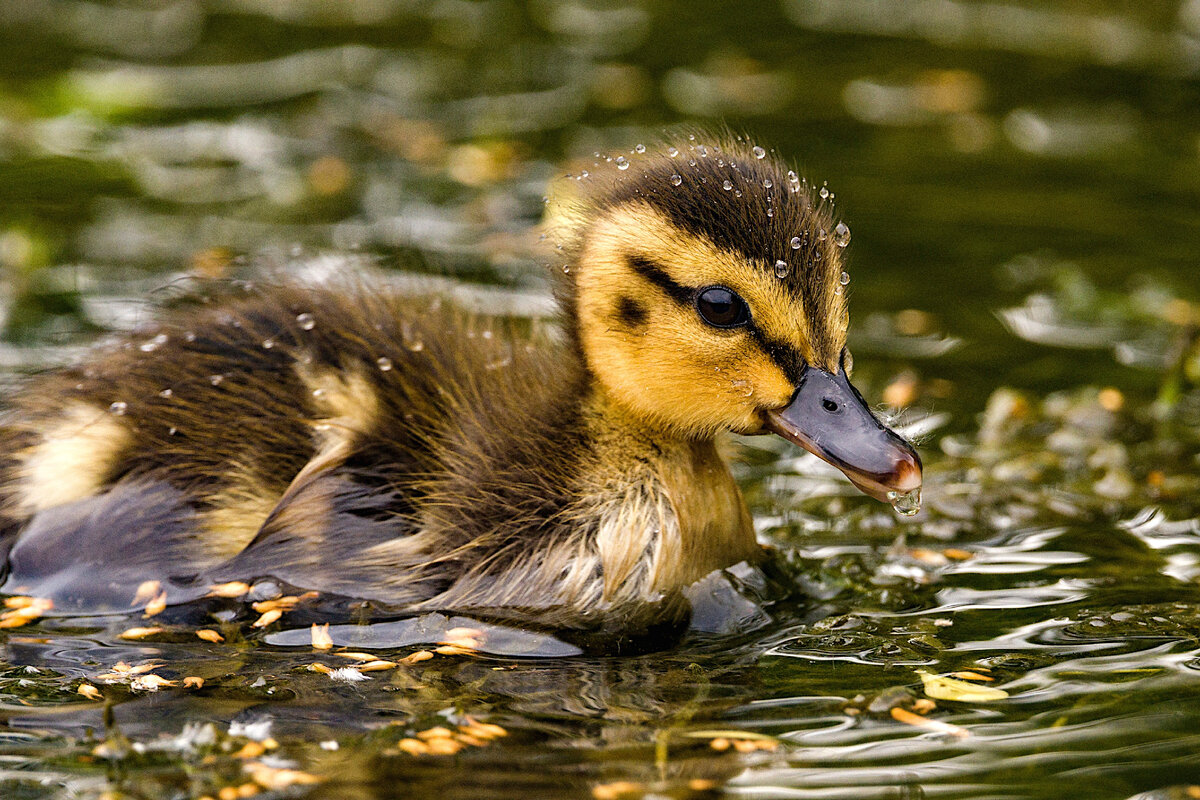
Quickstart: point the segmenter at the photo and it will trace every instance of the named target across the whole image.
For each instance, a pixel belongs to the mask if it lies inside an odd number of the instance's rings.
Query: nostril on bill
[[[823,408],[828,412],[833,413],[839,411],[839,404],[833,400],[825,397],[822,402]]]

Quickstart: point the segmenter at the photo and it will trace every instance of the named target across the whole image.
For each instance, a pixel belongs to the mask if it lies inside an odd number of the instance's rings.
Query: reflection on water
[[[542,264],[555,258],[533,232],[551,176],[594,169],[676,121],[727,122],[799,161],[808,180],[825,182],[854,232],[850,255],[856,385],[921,446],[927,469],[922,509],[909,519],[858,496],[829,465],[762,436],[740,440],[742,480],[762,539],[777,548],[776,603],[737,574],[686,642],[662,653],[617,659],[581,656],[553,639],[457,620],[337,620],[330,649],[315,649],[303,603],[264,633],[241,601],[171,610],[159,616],[51,617],[4,632],[0,655],[0,796],[42,798],[291,796],[608,797],[898,798],[1185,798],[1200,784],[1200,505],[1200,307],[1196,284],[1200,3],[784,1],[771,4],[357,0],[167,0],[150,4],[7,0],[0,18],[0,361],[4,377],[72,359],[99,331],[137,327],[181,275],[231,276],[278,268],[316,278],[373,266],[412,291],[439,291],[473,307],[545,321],[553,312]],[[917,670],[1007,692],[991,702],[928,698]],[[427,752],[444,727],[454,755]],[[120,638],[136,627],[162,627],[142,639]],[[506,735],[482,736],[477,723],[501,726]]]

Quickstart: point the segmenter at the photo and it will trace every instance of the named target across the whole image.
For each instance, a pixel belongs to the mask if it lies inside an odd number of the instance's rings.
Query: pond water
[[[454,0],[163,0],[151,3],[6,0],[0,19],[0,257],[4,269],[1,361],[7,386],[23,372],[70,360],[96,335],[146,320],[157,292],[188,272],[219,276],[264,266],[317,275],[374,264],[397,280],[432,272],[454,294],[520,315],[544,315],[548,291],[536,226],[548,178],[633,149],[677,122],[732,126],[793,160],[814,185],[827,185],[848,225],[856,383],[920,442],[928,473],[923,511],[903,519],[788,446],[746,439],[739,473],[763,540],[779,551],[770,580],[792,592],[742,629],[697,633],[665,652],[622,658],[588,657],[517,632],[431,617],[401,629],[359,618],[333,628],[334,650],[310,648],[308,600],[261,630],[246,602],[166,612],[159,616],[49,617],[3,632],[0,647],[0,795],[7,798],[372,797],[1183,798],[1200,796],[1200,286],[1200,2],[781,0],[767,3]],[[380,668],[446,638],[484,648]],[[752,575],[731,576],[748,598],[767,591]],[[162,628],[141,641],[119,638],[133,626]]]

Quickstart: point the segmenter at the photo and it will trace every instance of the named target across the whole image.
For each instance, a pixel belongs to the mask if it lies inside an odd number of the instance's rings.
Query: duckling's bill
[[[876,419],[859,393],[849,381],[843,367],[834,374],[809,365],[802,371],[798,388],[786,407],[767,412],[766,429],[802,447],[841,470],[857,488],[875,499],[893,503],[896,498],[912,496],[922,485],[922,466],[919,456],[911,445]]]

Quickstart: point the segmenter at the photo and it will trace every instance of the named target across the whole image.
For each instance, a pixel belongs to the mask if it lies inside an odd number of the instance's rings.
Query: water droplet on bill
[[[892,491],[887,493],[887,498],[896,512],[903,516],[913,516],[920,511],[922,499],[921,496],[921,488],[919,487],[908,492],[904,492]]]

